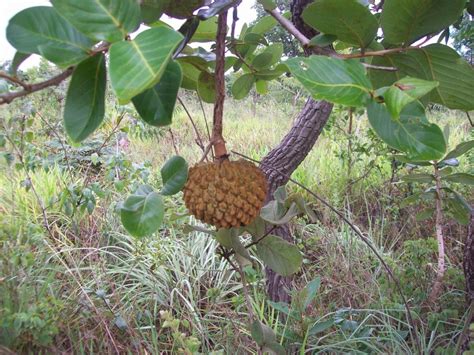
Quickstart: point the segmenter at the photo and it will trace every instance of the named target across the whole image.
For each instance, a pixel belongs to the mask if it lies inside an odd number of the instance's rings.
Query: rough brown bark
[[[278,171],[289,177],[305,158],[312,148],[323,129],[330,115],[333,105],[324,101],[316,101],[312,99],[308,99],[306,103],[289,132],[275,148],[263,159],[261,168],[265,173],[269,182],[269,189],[267,197],[267,201],[272,200],[274,191],[280,186],[284,185],[288,182],[288,178],[278,173]],[[266,267],[266,283],[268,296],[272,301],[279,302],[290,302],[290,297],[288,292],[291,288],[291,277],[283,277]],[[293,0],[291,5],[292,17],[292,21],[296,28],[308,38],[312,38],[317,32],[303,23],[301,15],[306,6],[314,0]],[[288,241],[293,242],[293,238],[288,225],[283,225],[278,227],[271,233],[283,238]]]
[[[303,109],[299,114],[293,126],[277,147],[272,150],[262,161],[262,169],[265,173],[269,182],[269,189],[267,197],[268,201],[273,199],[273,194],[276,189],[288,182],[287,177],[281,175],[274,168],[288,176],[296,169],[305,158],[314,145],[328,119],[332,109],[332,104],[324,101],[315,101],[309,98]],[[276,302],[282,301],[287,303],[290,297],[287,291],[290,289],[291,277],[283,277],[275,273],[270,269],[266,268],[267,288],[267,292],[270,299]],[[277,235],[291,242],[293,239],[288,225],[283,225],[275,229],[272,234]]]

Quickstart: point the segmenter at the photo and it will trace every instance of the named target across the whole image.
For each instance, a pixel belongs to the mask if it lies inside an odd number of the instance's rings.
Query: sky
[[[12,59],[15,53],[15,49],[9,44],[6,38],[6,29],[9,19],[22,10],[29,7],[38,6],[49,6],[50,2],[47,0],[0,0],[0,62]],[[243,0],[238,12],[240,20],[236,29],[239,30],[244,22],[250,22],[255,19],[256,13],[251,7],[255,4],[255,0]],[[38,56],[33,56],[23,65],[26,67],[34,65],[38,62]]]

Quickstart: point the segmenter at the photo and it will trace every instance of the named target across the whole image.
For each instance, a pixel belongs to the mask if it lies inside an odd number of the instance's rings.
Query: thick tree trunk
[[[278,146],[271,151],[262,161],[262,169],[265,173],[269,182],[269,189],[267,197],[268,201],[273,199],[273,194],[276,189],[288,182],[288,178],[279,173],[280,171],[289,177],[305,158],[314,145],[328,119],[332,109],[332,104],[324,101],[315,101],[309,98],[303,109],[300,113],[289,133],[285,136]],[[270,269],[266,268],[267,288],[267,292],[270,299],[276,302],[282,301],[287,303],[289,299],[288,289],[290,289],[291,277],[283,277],[275,273]],[[288,225],[283,225],[271,232],[291,242],[293,239]]]
[[[305,158],[312,148],[329,118],[333,105],[324,101],[315,101],[312,99],[308,99],[304,107],[298,116],[293,126],[277,147],[272,150],[262,161],[262,169],[265,173],[269,182],[269,191],[267,197],[267,201],[272,200],[274,191],[280,186],[284,185],[288,182],[288,178],[278,173],[278,171],[290,176]],[[288,291],[291,289],[291,277],[283,277],[277,274],[270,269],[266,267],[267,291],[268,297],[275,302],[289,302],[290,298]],[[303,33],[306,37],[311,38],[317,34],[315,30],[304,24],[301,18],[301,14],[306,6],[314,0],[293,0],[291,5],[292,17],[292,21],[301,33]],[[283,225],[275,229],[272,233],[281,237],[292,243],[293,239],[288,225]],[[310,54],[307,50],[305,54]]]

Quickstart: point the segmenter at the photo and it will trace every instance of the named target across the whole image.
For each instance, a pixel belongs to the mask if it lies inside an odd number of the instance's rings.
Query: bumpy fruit
[[[267,191],[267,181],[262,171],[252,163],[244,160],[232,161],[225,160],[219,163],[200,163],[190,169],[187,183],[184,188],[184,198],[186,206],[197,219],[220,228],[240,227],[250,224],[258,215],[264,203]]]
[[[175,1],[170,1],[166,8],[164,12],[169,16],[175,18],[181,19],[185,19],[193,16],[193,12],[197,9],[205,5],[207,1],[203,0],[173,0]]]

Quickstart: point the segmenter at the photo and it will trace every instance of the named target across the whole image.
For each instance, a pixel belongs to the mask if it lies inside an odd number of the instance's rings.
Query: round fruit
[[[175,18],[181,19],[185,19],[193,16],[193,12],[197,9],[205,5],[206,0],[176,0],[169,2],[164,12],[169,16]]]
[[[250,224],[258,215],[264,203],[267,192],[267,181],[262,171],[252,163],[244,160],[233,161],[226,160],[222,162],[212,163],[201,163],[190,168],[187,182],[184,188],[184,198],[186,206],[197,219],[220,228],[240,227]]]

